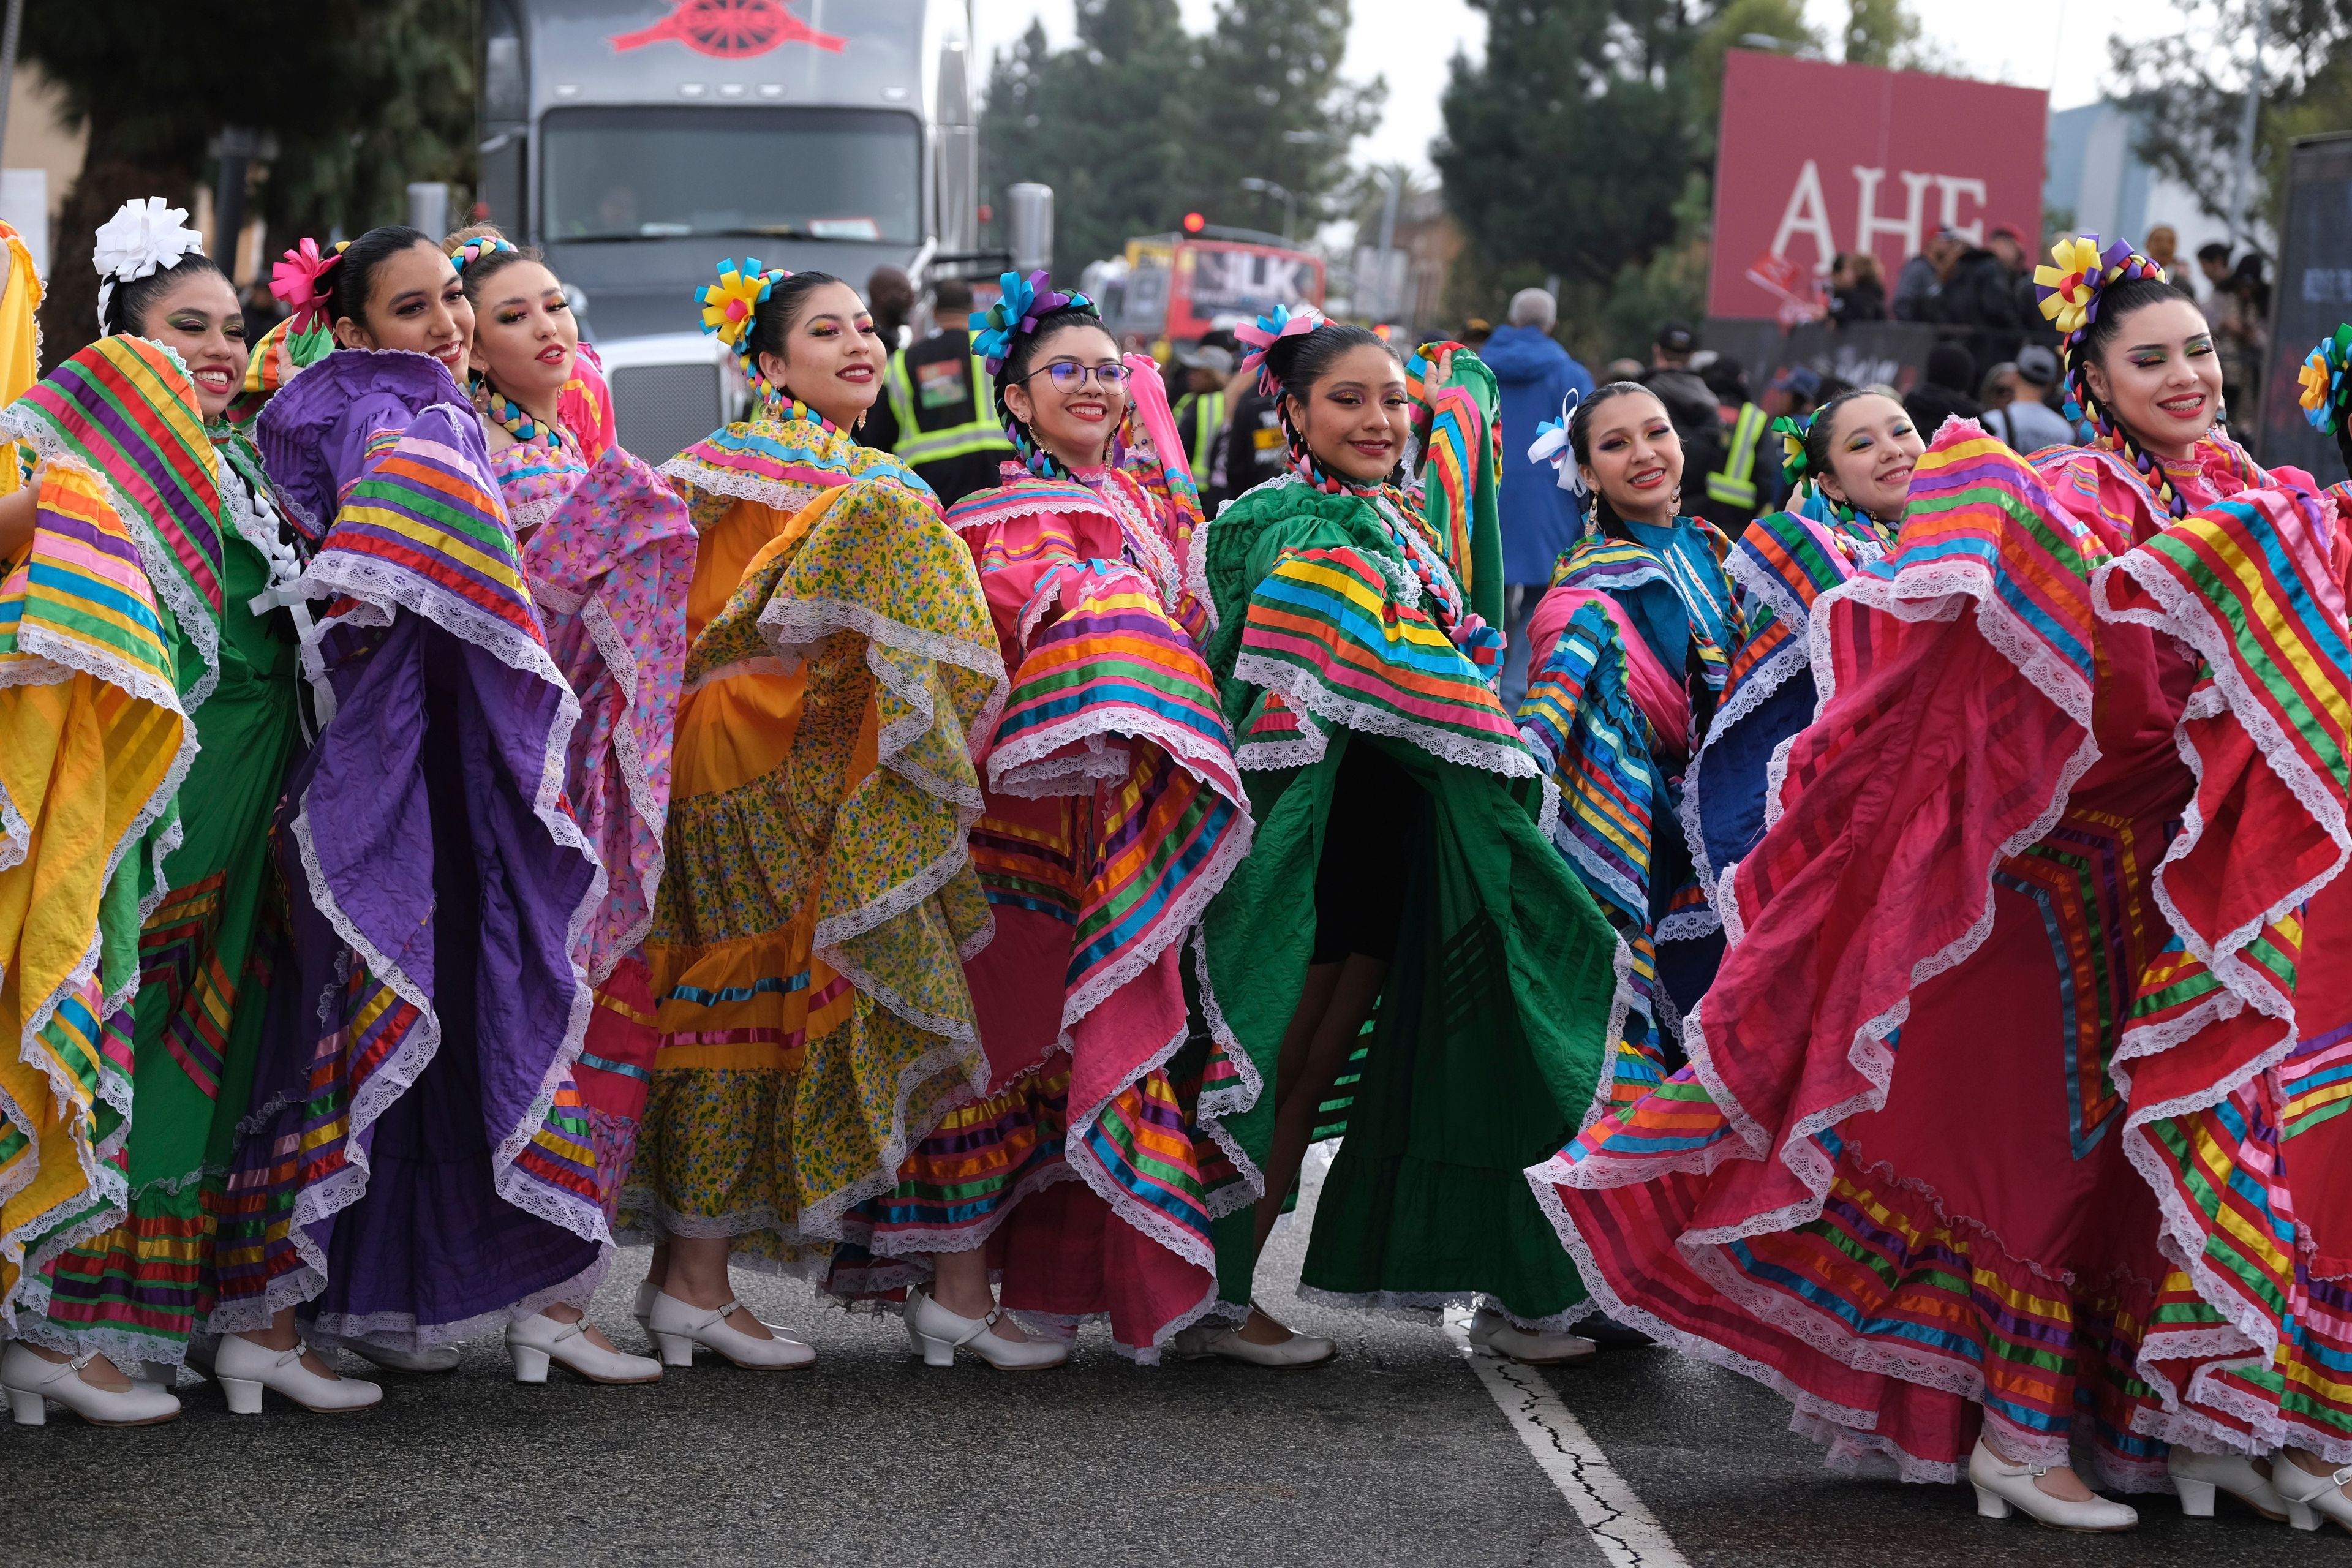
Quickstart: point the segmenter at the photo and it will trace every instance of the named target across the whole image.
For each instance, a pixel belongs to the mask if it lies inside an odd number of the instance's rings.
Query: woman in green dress
[[[1415,363],[1421,393],[1389,344],[1365,330],[1278,313],[1244,331],[1290,445],[1290,470],[1232,502],[1209,527],[1203,563],[1217,625],[1206,645],[1259,826],[1252,852],[1207,915],[1202,1002],[1213,1040],[1198,1114],[1231,1160],[1218,1234],[1221,1300],[1240,1326],[1189,1330],[1179,1349],[1268,1365],[1310,1364],[1333,1353],[1331,1342],[1294,1335],[1249,1301],[1255,1263],[1315,1137],[1346,1136],[1320,1197],[1301,1293],[1318,1299],[1422,1312],[1475,1303],[1474,1338],[1523,1360],[1561,1363],[1591,1355],[1591,1342],[1564,1331],[1589,1305],[1523,1175],[1523,1156],[1587,1118],[1607,1042],[1626,999],[1623,945],[1546,837],[1555,798],[1496,697],[1500,579],[1493,516],[1494,382],[1466,349]],[[1432,454],[1424,486],[1402,485],[1416,422]]]

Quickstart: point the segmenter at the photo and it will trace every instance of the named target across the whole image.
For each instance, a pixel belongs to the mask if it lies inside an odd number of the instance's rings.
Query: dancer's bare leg
[[[989,1279],[985,1247],[959,1251],[935,1254],[932,1258],[935,1273],[930,1294],[940,1306],[963,1318],[982,1319],[997,1306]],[[1028,1337],[1009,1314],[999,1318],[990,1332],[1011,1342],[1025,1342]]]
[[[728,1267],[731,1246],[729,1238],[673,1237],[667,1241],[668,1259],[660,1289],[666,1294],[699,1309],[716,1309],[735,1299]],[[747,1309],[740,1307],[724,1320],[727,1326],[750,1337],[761,1340],[773,1338],[769,1329]]]

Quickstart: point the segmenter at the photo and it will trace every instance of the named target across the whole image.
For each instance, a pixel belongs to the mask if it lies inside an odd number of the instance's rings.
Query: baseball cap
[[[1800,365],[1786,368],[1776,375],[1770,384],[1772,390],[1787,392],[1808,400],[1818,398],[1822,385],[1820,375],[1809,367]]]
[[[2059,367],[2056,356],[2051,349],[2042,344],[2027,344],[2021,348],[2015,356],[2014,364],[2016,372],[2022,379],[2041,386],[2053,385],[2059,377]]]
[[[1221,375],[1230,375],[1234,368],[1234,361],[1231,352],[1215,344],[1203,342],[1189,352],[1179,351],[1174,357],[1178,363],[1185,368],[1207,370]]]
[[[1697,336],[1688,325],[1676,321],[1669,321],[1661,327],[1655,338],[1656,346],[1670,353],[1685,354],[1696,352],[1698,346]]]

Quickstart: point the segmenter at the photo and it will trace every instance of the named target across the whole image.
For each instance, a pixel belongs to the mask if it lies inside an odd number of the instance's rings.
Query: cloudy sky
[[[2129,37],[2172,30],[2179,25],[2168,5],[2118,0],[1912,0],[1931,39],[1948,51],[1966,75],[2052,90],[2053,110],[2071,107],[2098,99],[2106,68],[2108,38],[2120,31]],[[1426,165],[1426,147],[1440,127],[1438,98],[1445,78],[1444,62],[1458,47],[1477,55],[1484,47],[1485,19],[1460,0],[1353,0],[1353,31],[1344,69],[1358,79],[1384,75],[1390,89],[1383,125],[1356,153],[1363,161],[1405,161]],[[982,52],[1010,44],[1036,15],[1057,43],[1071,37],[1070,0],[975,0]],[[1846,17],[1846,0],[1807,0],[1811,21],[1832,37]],[[1189,25],[1202,31],[1213,13],[1213,0],[1180,0]]]

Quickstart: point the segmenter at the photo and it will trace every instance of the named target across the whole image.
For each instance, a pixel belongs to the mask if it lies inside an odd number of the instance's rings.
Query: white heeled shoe
[[[168,1391],[132,1377],[129,1389],[118,1391],[100,1388],[83,1380],[79,1372],[87,1359],[52,1363],[20,1342],[10,1342],[0,1358],[0,1386],[5,1386],[15,1424],[21,1426],[44,1426],[47,1402],[54,1401],[91,1425],[105,1426],[145,1426],[176,1419],[182,1410],[178,1399]]]
[[[460,1347],[455,1344],[441,1344],[416,1351],[389,1347],[357,1339],[343,1341],[343,1346],[381,1369],[404,1373],[425,1375],[446,1373],[457,1370],[462,1358]]]
[[[2270,1480],[2254,1468],[2252,1460],[2241,1456],[2198,1453],[2175,1446],[2169,1450],[2168,1472],[2180,1499],[2184,1516],[2208,1519],[2214,1514],[2217,1491],[2228,1493],[2267,1519],[2284,1521],[2288,1518],[2289,1504]],[[2282,1458],[2273,1460],[2273,1470],[2286,1462]]]
[[[1183,1360],[1220,1358],[1273,1369],[1302,1369],[1320,1365],[1335,1358],[1338,1347],[1333,1340],[1291,1332],[1287,1339],[1269,1344],[1245,1340],[1234,1327],[1222,1321],[1195,1324],[1180,1331],[1171,1344],[1171,1351]],[[1273,1316],[1253,1302],[1253,1310],[1274,1322]]]
[[[1467,1327],[1467,1336],[1474,1346],[1488,1349],[1496,1354],[1529,1365],[1567,1365],[1589,1362],[1598,1354],[1597,1342],[1566,1331],[1543,1332],[1522,1329],[1494,1309],[1479,1308]]]
[[[2352,1500],[2342,1489],[2352,1479],[2352,1466],[2342,1467],[2326,1475],[2306,1472],[2282,1454],[2272,1458],[2272,1484],[2285,1503],[2289,1521],[2299,1531],[2316,1531],[2326,1519],[2352,1531]]]
[[[583,1318],[566,1324],[541,1313],[508,1325],[504,1336],[518,1384],[545,1384],[551,1359],[593,1383],[614,1384],[644,1384],[660,1381],[663,1364],[655,1359],[602,1348],[585,1335],[590,1323]]]
[[[2053,1467],[2012,1464],[2000,1458],[1979,1438],[1969,1458],[1967,1475],[1976,1492],[1979,1516],[2004,1520],[2015,1507],[2045,1527],[2084,1532],[2115,1532],[2136,1529],[2138,1521],[2135,1509],[2095,1496],[2086,1501],[2063,1500],[2041,1489],[2034,1482]]]
[[[993,1308],[983,1319],[966,1318],[941,1306],[921,1286],[910,1289],[901,1313],[914,1347],[929,1367],[951,1366],[958,1349],[968,1349],[997,1371],[1040,1370],[1063,1365],[1068,1360],[1069,1345],[1057,1339],[1008,1340],[991,1331],[1003,1311]]]
[[[236,1333],[223,1336],[215,1352],[213,1370],[233,1415],[259,1415],[265,1387],[316,1414],[333,1414],[372,1407],[383,1399],[381,1386],[363,1380],[322,1376],[301,1365],[302,1344],[279,1352]]]
[[[690,1367],[697,1343],[711,1349],[737,1366],[748,1370],[801,1370],[812,1365],[816,1356],[813,1348],[770,1327],[774,1337],[762,1340],[731,1328],[723,1320],[741,1305],[734,1300],[717,1309],[696,1308],[664,1290],[657,1292],[649,1315],[649,1330],[658,1344],[663,1361],[671,1367]]]
[[[651,1317],[655,1298],[659,1292],[659,1287],[648,1277],[640,1283],[635,1292],[632,1308],[632,1315],[646,1333],[651,1334]]]

